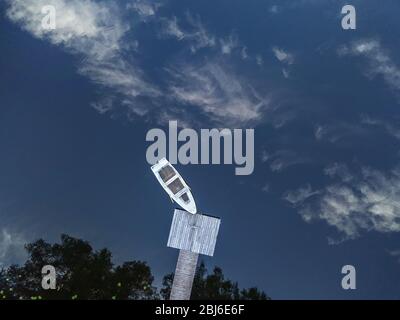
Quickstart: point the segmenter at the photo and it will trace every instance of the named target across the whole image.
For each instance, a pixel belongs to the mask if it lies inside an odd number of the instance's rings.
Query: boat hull
[[[153,172],[160,184],[170,197],[172,201],[176,202],[180,206],[185,210],[193,214],[197,214],[197,209],[195,201],[193,196],[188,185],[177,171],[166,158],[162,158],[155,164],[150,168]]]

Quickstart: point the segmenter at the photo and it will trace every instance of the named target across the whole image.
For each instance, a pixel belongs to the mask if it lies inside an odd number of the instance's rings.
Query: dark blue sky
[[[400,176],[399,172],[400,102],[400,3],[394,0],[378,1],[350,1],[357,8],[357,30],[345,31],[341,28],[341,9],[345,2],[324,0],[258,1],[166,1],[161,4],[149,1],[38,1],[1,1],[0,45],[0,264],[22,261],[22,243],[39,238],[56,242],[62,232],[89,240],[96,248],[107,247],[113,251],[115,262],[137,259],[148,261],[159,283],[163,275],[174,270],[178,251],[165,247],[174,206],[159,186],[146,161],[146,132],[154,127],[166,128],[167,120],[178,120],[182,125],[195,128],[255,128],[255,172],[249,176],[235,176],[233,165],[179,165],[175,166],[192,187],[199,211],[223,218],[214,258],[204,258],[209,268],[221,266],[229,278],[239,281],[240,287],[259,286],[275,299],[309,299],[400,298]],[[41,6],[56,3],[58,28],[50,33],[41,31]],[[347,264],[355,265],[357,272],[357,290],[347,292],[341,288],[341,267]]]

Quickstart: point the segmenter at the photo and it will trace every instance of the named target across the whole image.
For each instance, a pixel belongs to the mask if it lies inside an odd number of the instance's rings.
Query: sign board
[[[171,227],[167,246],[173,248],[184,250],[199,254],[213,256],[221,220],[219,218],[201,214],[192,214],[183,210],[175,209],[174,215]]]

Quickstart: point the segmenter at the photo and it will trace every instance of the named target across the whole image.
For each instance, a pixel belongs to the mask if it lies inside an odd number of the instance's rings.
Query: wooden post
[[[192,214],[183,210],[175,209],[174,215],[171,227],[167,246],[173,248],[180,250],[171,292],[170,300],[190,300],[192,287],[197,265],[199,254],[213,256],[215,248],[218,233],[221,221],[219,218],[201,214]]]
[[[176,268],[170,297],[170,300],[190,300],[193,282],[196,270],[198,259],[199,254],[184,250],[180,250]]]

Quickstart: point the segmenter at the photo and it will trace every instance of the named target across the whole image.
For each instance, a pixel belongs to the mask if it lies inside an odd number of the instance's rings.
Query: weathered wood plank
[[[204,255],[213,256],[220,225],[220,219],[215,217],[199,214],[192,214],[183,210],[175,209],[174,215],[171,227],[167,246],[178,249],[185,250]]]
[[[191,295],[192,287],[197,265],[199,254],[184,250],[180,250],[171,292],[170,300],[189,300]]]

